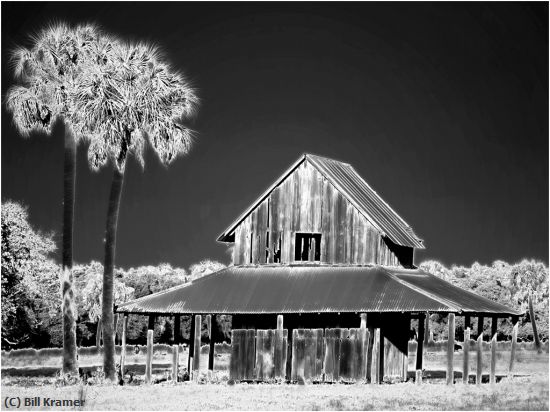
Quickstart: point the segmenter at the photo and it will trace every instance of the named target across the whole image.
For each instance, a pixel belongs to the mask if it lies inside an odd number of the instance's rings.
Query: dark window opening
[[[269,231],[267,231],[266,234],[265,254],[265,261],[266,263],[269,262]]]
[[[305,233],[296,233],[295,250],[295,261],[320,261],[320,254],[321,234]]]

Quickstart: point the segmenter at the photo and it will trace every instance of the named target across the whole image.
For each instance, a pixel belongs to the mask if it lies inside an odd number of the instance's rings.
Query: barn
[[[387,378],[406,380],[408,348],[412,320],[417,319],[418,346],[416,360],[416,379],[421,378],[423,345],[427,331],[427,315],[435,313],[449,315],[449,336],[454,336],[455,316],[464,316],[469,336],[472,318],[478,318],[478,335],[483,335],[484,318],[492,321],[491,338],[495,338],[498,319],[511,317],[516,331],[519,312],[455,286],[417,268],[414,263],[415,250],[424,248],[423,242],[406,222],[368,184],[350,164],[311,154],[304,154],[279,177],[269,188],[220,234],[217,240],[233,245],[233,265],[184,285],[125,303],[116,309],[120,314],[149,316],[149,328],[153,329],[155,316],[174,316],[176,343],[181,342],[180,316],[192,316],[192,328],[199,337],[191,340],[191,354],[195,354],[194,364],[189,357],[189,369],[195,369],[200,341],[201,316],[232,315],[232,374],[242,380],[260,380],[264,375],[293,381],[303,375],[314,380],[336,380],[347,377],[357,380],[378,383]],[[215,336],[211,336],[209,369],[213,367]],[[265,351],[271,354],[272,362],[264,365]]]

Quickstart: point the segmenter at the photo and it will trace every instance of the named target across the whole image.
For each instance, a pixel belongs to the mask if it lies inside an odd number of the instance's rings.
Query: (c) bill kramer
[[[40,397],[36,397],[24,398],[24,406],[38,407],[45,406],[45,407],[68,406],[80,407],[84,406],[85,400],[79,399],[70,400],[64,399],[57,399],[46,397]]]

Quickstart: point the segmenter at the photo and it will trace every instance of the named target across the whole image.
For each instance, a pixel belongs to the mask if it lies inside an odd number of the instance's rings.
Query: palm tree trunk
[[[532,301],[532,297],[529,293],[528,299],[529,309],[532,326],[535,344],[535,345],[539,354],[542,352],[541,345],[537,329],[534,310]]]
[[[63,271],[62,294],[63,330],[63,373],[77,374],[76,318],[76,312],[75,299],[73,287],[73,276],[72,272],[73,258],[72,252],[73,240],[74,200],[76,168],[76,143],[72,134],[64,124],[64,179],[63,222],[63,240],[62,259]]]
[[[115,381],[115,355],[113,311],[114,304],[113,300],[114,266],[118,217],[124,176],[124,172],[119,171],[117,167],[115,167],[111,188],[107,218],[105,244],[104,271],[103,278],[102,320],[103,326],[104,362],[104,371],[106,379]]]

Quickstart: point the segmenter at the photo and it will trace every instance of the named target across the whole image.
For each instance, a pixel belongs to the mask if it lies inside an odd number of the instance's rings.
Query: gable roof
[[[232,266],[185,284],[122,304],[117,308],[117,312],[149,314],[153,313],[166,315],[175,314],[205,313],[228,314],[352,312],[440,312],[515,315],[523,314],[506,306],[462,289],[419,269],[407,269],[375,265],[361,266],[333,265],[266,265],[248,266]]]
[[[238,225],[283,181],[300,165],[306,160],[320,173],[366,218],[384,235],[390,238],[394,243],[415,248],[423,249],[422,240],[414,233],[412,229],[361,177],[350,164],[311,154],[304,154],[278,179],[237,219],[218,237],[217,241],[228,241],[230,236]]]

